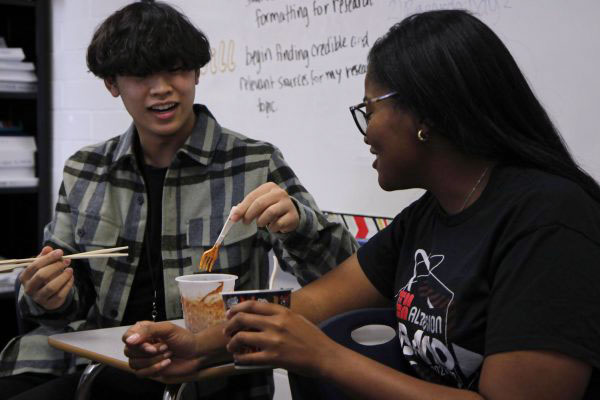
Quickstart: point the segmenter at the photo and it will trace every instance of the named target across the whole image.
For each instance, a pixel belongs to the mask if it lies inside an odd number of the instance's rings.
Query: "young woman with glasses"
[[[448,10],[421,13],[403,20],[377,41],[369,53],[364,102],[349,109],[374,158],[379,182],[384,191],[423,187],[427,193],[401,212],[393,222],[336,269],[292,295],[292,309],[249,301],[234,307],[222,332],[216,328],[212,350],[172,325],[137,325],[125,335],[130,364],[142,374],[175,375],[186,357],[199,357],[224,344],[238,362],[279,366],[304,375],[330,380],[357,398],[430,399],[587,399],[599,398],[600,336],[600,189],[595,181],[578,167],[505,46],[488,27],[465,11]],[[313,324],[351,309],[392,305],[396,311],[402,355],[410,367],[400,373],[332,342]],[[248,346],[261,349],[253,354],[244,351]],[[172,351],[165,366],[163,351]]]

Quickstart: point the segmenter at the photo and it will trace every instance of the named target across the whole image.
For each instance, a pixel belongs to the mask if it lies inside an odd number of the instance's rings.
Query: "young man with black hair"
[[[347,258],[355,248],[355,241],[341,225],[328,222],[275,147],[267,143],[254,140],[221,127],[205,106],[193,104],[200,70],[210,59],[209,40],[182,15],[165,3],[134,3],[114,13],[97,29],[87,52],[88,69],[103,80],[111,95],[121,98],[134,122],[125,133],[100,144],[83,148],[67,160],[54,219],[45,229],[45,246],[37,260],[20,275],[19,306],[23,315],[40,323],[40,328],[9,343],[0,356],[0,398],[70,398],[74,392],[85,361],[48,347],[47,336],[59,332],[126,325],[142,320],[181,318],[178,290],[173,278],[196,272],[200,255],[214,242],[232,207],[237,206],[236,217],[246,223],[236,223],[225,241],[213,271],[238,274],[238,289],[265,288],[268,276],[268,251],[272,248],[283,268],[295,274],[304,285]],[[271,398],[273,377],[263,372],[212,381],[199,389],[203,397]],[[112,390],[116,394],[161,398],[162,386],[158,382],[138,380],[134,375],[109,368],[97,378],[95,385],[102,385],[102,397]],[[72,261],[79,264],[72,269],[68,260],[61,260],[63,254],[125,245],[129,246],[129,257]]]

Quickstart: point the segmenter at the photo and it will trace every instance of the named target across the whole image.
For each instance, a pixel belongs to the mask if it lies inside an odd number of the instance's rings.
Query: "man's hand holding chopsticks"
[[[63,305],[74,283],[73,269],[69,267],[71,259],[62,259],[63,253],[61,249],[53,250],[50,246],[46,246],[42,250],[40,254],[35,261],[25,268],[19,277],[24,289],[25,293],[31,297],[35,302],[47,310],[55,310]]]

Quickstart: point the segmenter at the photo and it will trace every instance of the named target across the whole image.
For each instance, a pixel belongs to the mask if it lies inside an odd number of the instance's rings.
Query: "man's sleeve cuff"
[[[71,304],[73,300],[74,294],[73,290],[71,290],[68,295],[63,305],[57,309],[51,310],[47,310],[37,303],[28,295],[23,291],[20,298],[19,305],[21,309],[23,316],[28,316],[37,317],[41,316],[45,314],[56,314],[64,312]]]
[[[299,220],[298,225],[294,231],[287,233],[278,233],[279,239],[284,241],[288,238],[298,235],[307,238],[315,238],[318,230],[318,223],[316,214],[311,208],[304,205],[293,197],[290,197],[298,212],[299,216]]]

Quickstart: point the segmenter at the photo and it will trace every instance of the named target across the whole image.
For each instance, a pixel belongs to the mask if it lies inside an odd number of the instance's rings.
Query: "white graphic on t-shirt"
[[[405,286],[400,289],[397,296],[396,310],[399,321],[399,338],[404,355],[420,376],[430,381],[455,385],[460,388],[469,387],[476,379],[483,359],[482,355],[473,352],[454,344],[448,344],[448,310],[454,298],[454,292],[443,283],[433,272],[444,260],[444,255],[428,255],[423,249],[418,249],[415,253],[413,274]]]

